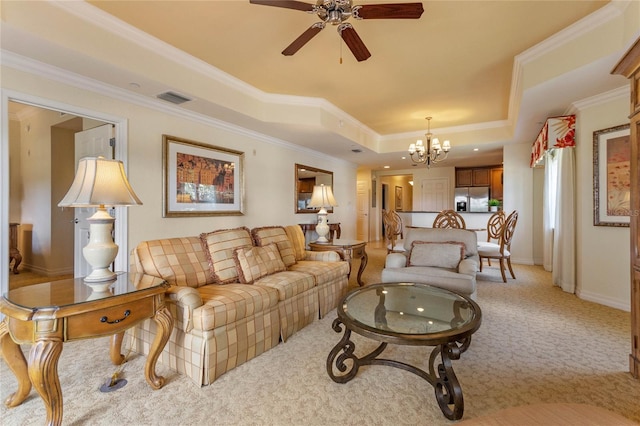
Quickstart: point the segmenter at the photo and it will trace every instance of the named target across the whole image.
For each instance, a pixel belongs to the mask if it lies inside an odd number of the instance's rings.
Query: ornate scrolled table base
[[[360,366],[369,365],[385,365],[401,369],[417,375],[427,381],[434,389],[438,404],[445,417],[451,420],[458,420],[462,418],[464,410],[464,403],[462,389],[453,369],[451,361],[459,359],[461,354],[466,351],[472,341],[470,336],[459,342],[453,342],[438,345],[433,349],[429,358],[429,372],[399,361],[382,358],[378,358],[387,346],[386,342],[381,343],[378,347],[368,354],[362,357],[358,357],[354,354],[356,345],[350,340],[351,330],[346,327],[341,341],[331,350],[327,359],[327,372],[333,381],[340,383],[346,383],[355,377]],[[335,319],[332,326],[335,332],[341,332],[343,323],[339,319]],[[439,355],[441,360],[440,364],[435,367]],[[340,374],[335,374],[334,367]]]
[[[438,405],[445,417],[451,420],[460,420],[464,412],[464,400],[461,386],[453,369],[452,360],[458,360],[471,344],[471,336],[481,325],[481,309],[473,300],[461,295],[425,284],[407,283],[384,283],[371,285],[353,290],[342,299],[337,308],[338,317],[333,321],[332,327],[335,332],[344,334],[328,355],[326,365],[328,375],[337,383],[346,383],[356,376],[360,367],[366,365],[384,365],[408,371],[422,378],[433,387]],[[434,347],[429,357],[428,371],[400,361],[380,357],[389,343],[402,345]],[[355,344],[351,339],[352,332],[380,342],[377,348],[362,357],[355,354]]]

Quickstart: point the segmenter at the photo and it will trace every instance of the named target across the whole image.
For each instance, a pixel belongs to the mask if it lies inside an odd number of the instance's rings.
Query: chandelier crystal
[[[426,164],[427,168],[430,168],[431,164],[437,163],[446,159],[451,148],[449,140],[445,140],[441,146],[438,138],[431,138],[434,136],[430,131],[430,121],[433,117],[425,117],[428,121],[428,130],[426,134],[426,146],[422,140],[417,140],[416,144],[412,143],[409,147],[409,153],[413,162],[419,164]]]

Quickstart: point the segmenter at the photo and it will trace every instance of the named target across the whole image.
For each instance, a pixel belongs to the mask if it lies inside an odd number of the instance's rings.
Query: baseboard
[[[584,300],[600,304],[628,312],[630,312],[630,302],[604,296],[600,294],[596,293],[581,291],[576,291],[576,296],[583,300]]]
[[[49,277],[64,275],[73,275],[74,272],[73,267],[74,266],[54,269],[48,269],[33,265],[23,263],[20,265],[19,270],[23,270],[32,272],[37,274],[42,275]]]
[[[537,263],[534,263],[533,259],[529,258],[520,258],[512,257],[510,261],[514,264],[530,265],[534,265]]]

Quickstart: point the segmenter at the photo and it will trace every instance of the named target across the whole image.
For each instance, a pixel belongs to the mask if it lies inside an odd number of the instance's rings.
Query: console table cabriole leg
[[[28,373],[33,385],[43,400],[47,411],[47,425],[61,425],[63,413],[63,398],[57,368],[60,355],[62,351],[63,344],[61,339],[57,338],[47,338],[36,340],[31,349],[29,354]]]
[[[361,278],[364,270],[368,262],[368,256],[366,252],[367,251],[363,252],[363,257],[361,258],[361,262],[358,273],[357,278],[357,282],[361,288],[364,284]]]
[[[121,352],[122,343],[124,334],[124,332],[120,332],[111,336],[110,343],[110,359],[114,365],[120,365],[124,362],[125,356]]]
[[[27,364],[26,360],[18,344],[14,342],[9,333],[8,328],[7,317],[0,324],[0,347],[5,361],[10,369],[14,374],[18,383],[18,389],[5,400],[5,405],[9,408],[19,405],[26,399],[31,389],[31,382],[29,379]]]
[[[173,319],[168,309],[164,306],[162,301],[163,295],[156,296],[162,305],[162,308],[158,310],[153,318],[157,326],[157,332],[149,353],[145,366],[145,377],[150,386],[154,389],[159,389],[165,384],[165,378],[156,374],[155,369],[156,363],[170,336],[173,326]]]

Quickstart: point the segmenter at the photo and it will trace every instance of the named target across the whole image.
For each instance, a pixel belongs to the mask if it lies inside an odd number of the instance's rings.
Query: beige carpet
[[[65,345],[59,364],[60,377],[64,398],[64,425],[197,425],[446,425],[454,423],[445,419],[436,404],[432,388],[423,380],[405,371],[383,366],[364,366],[353,381],[343,385],[335,383],[328,377],[325,367],[326,356],[341,336],[331,330],[334,313],[309,326],[272,350],[224,375],[208,387],[200,388],[160,364],[157,370],[169,380],[162,390],[152,391],[143,377],[144,358],[136,355],[124,366],[125,377],[129,382],[123,389],[110,393],[100,393],[97,389],[116,368],[109,363],[106,339],[73,342]],[[483,310],[483,324],[475,335],[470,348],[453,366],[464,391],[465,411],[463,419],[470,419],[504,408],[537,403],[561,402],[589,404],[606,408],[640,423],[640,381],[632,379],[628,371],[628,356],[630,349],[630,317],[628,313],[581,300],[549,285],[550,275],[538,267],[515,265],[516,279],[504,284],[496,267],[486,269],[479,277],[479,303]],[[21,406],[12,409],[0,408],[2,425],[41,425],[45,418],[45,409],[37,393],[33,392]],[[390,346],[384,355],[426,368],[430,348]],[[363,277],[366,283],[378,282],[384,251],[371,247],[369,264]],[[0,398],[6,399],[15,388],[15,380],[3,361],[0,366]],[[373,349],[374,342],[353,334],[357,354]],[[356,285],[353,275],[349,284]]]

